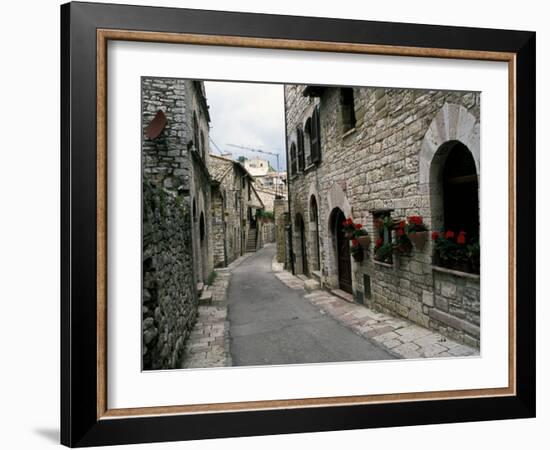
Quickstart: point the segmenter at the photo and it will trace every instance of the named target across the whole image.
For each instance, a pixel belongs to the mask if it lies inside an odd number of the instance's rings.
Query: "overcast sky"
[[[279,154],[280,171],[286,171],[283,85],[233,82],[205,82],[206,97],[210,108],[211,124],[210,136],[223,152],[231,152],[234,160],[241,155],[251,158],[258,156],[269,160],[276,170],[276,158],[228,146],[228,143],[261,149]],[[210,147],[213,154],[220,154],[211,143]]]

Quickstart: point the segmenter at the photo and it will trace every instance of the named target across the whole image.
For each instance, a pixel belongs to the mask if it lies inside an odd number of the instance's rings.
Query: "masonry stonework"
[[[212,269],[211,236],[209,232],[210,191],[210,180],[208,172],[208,127],[209,118],[203,83],[187,80],[164,78],[142,77],[142,173],[143,195],[142,200],[143,244],[143,369],[165,369],[179,367],[186,341],[195,321],[198,303],[196,286],[197,282],[204,280]],[[166,116],[166,124],[158,136],[150,138],[145,131],[159,110]]]
[[[295,266],[307,268],[312,276],[311,264],[318,252],[322,284],[328,288],[339,288],[338,257],[334,219],[336,210],[362,224],[374,236],[374,214],[384,210],[396,220],[420,214],[429,229],[439,229],[442,225],[441,189],[438,183],[438,171],[444,159],[443,148],[445,143],[462,142],[472,154],[479,175],[479,139],[480,95],[475,93],[379,88],[353,88],[355,124],[350,130],[342,127],[342,99],[339,88],[317,87],[314,94],[304,95],[305,85],[286,85],[285,89],[287,144],[289,150],[297,141],[297,128],[304,130],[315,109],[319,106],[321,150],[320,162],[313,163],[307,136],[305,140],[305,162],[302,170],[289,171],[290,219],[292,223],[292,250]],[[467,344],[479,347],[479,276],[450,270],[439,270],[432,262],[433,245],[429,241],[421,252],[415,249],[409,256],[394,256],[393,265],[374,262],[372,248],[363,262],[350,261],[352,290],[355,301],[383,311],[393,313]],[[314,198],[318,215],[311,213]],[[304,233],[300,232],[301,220],[305,229]],[[291,159],[287,149],[287,160]]]
[[[192,248],[189,210],[183,197],[148,182],[143,183],[143,303],[142,307],[143,321],[143,369],[163,369],[179,367],[185,343],[194,324],[197,308],[197,299],[194,290]]]

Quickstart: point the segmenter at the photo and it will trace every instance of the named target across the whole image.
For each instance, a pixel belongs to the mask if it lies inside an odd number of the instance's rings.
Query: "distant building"
[[[250,174],[254,177],[261,177],[265,176],[269,172],[270,168],[269,162],[267,160],[260,158],[255,158],[251,159],[244,159],[244,166]]]
[[[254,179],[244,166],[238,162],[221,156],[210,155],[210,170],[213,182],[212,189],[212,202],[211,219],[213,234],[213,258],[214,266],[218,267],[225,266],[246,252],[256,251],[262,244],[262,221],[258,219],[258,213],[264,209],[264,205],[254,185]]]

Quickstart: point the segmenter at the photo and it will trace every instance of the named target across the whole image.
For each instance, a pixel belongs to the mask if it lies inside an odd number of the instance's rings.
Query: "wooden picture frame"
[[[531,32],[271,15],[86,3],[76,2],[61,6],[61,143],[61,262],[61,442],[68,446],[86,446],[336,430],[378,427],[535,417],[535,33]],[[505,61],[509,68],[509,265],[509,384],[507,388],[341,397],[334,397],[209,404],[199,406],[179,405],[121,410],[109,409],[106,399],[106,316],[106,235],[106,142],[107,130],[106,107],[106,45],[109,40],[119,40],[295,50]]]

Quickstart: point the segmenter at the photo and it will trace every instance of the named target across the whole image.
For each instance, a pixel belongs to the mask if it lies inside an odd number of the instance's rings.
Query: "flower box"
[[[369,235],[364,235],[362,236],[356,237],[356,239],[361,247],[365,250],[368,250],[371,242],[371,239]]]

